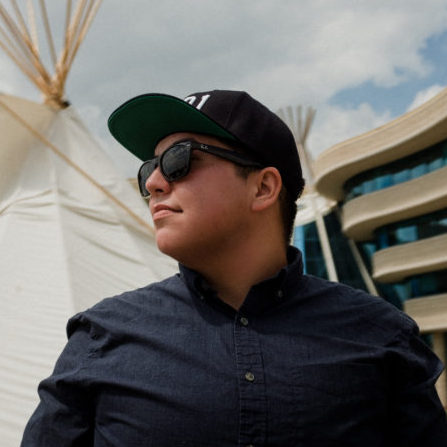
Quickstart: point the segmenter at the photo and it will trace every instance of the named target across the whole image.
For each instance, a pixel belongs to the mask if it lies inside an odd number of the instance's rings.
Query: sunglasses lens
[[[172,147],[165,151],[160,158],[157,157],[144,163],[140,168],[138,175],[138,184],[142,197],[149,197],[150,193],[146,188],[146,183],[148,179],[152,174],[159,164],[162,173],[166,180],[170,182],[177,180],[187,175],[189,171],[190,155],[190,148],[191,147],[179,144]]]
[[[158,159],[154,159],[146,162],[142,165],[139,171],[138,176],[138,183],[141,195],[144,197],[147,197],[151,194],[147,190],[145,186],[148,178],[149,178],[156,168],[158,164]]]
[[[162,172],[166,179],[170,182],[177,180],[187,175],[189,171],[190,149],[188,146],[180,145],[175,145],[163,153],[160,161],[161,167]]]

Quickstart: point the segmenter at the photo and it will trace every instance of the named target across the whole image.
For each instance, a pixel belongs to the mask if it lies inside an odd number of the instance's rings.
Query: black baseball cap
[[[301,167],[296,144],[292,133],[286,124],[275,114],[244,91],[214,90],[213,91],[194,93],[183,99],[168,95],[155,93],[144,94],[128,100],[113,112],[109,118],[108,125],[111,134],[128,150],[143,161],[153,158],[156,146],[161,139],[175,132],[190,132],[209,135],[241,145],[253,158],[265,166],[274,166],[279,170],[284,185],[294,199],[298,198],[304,186]]]

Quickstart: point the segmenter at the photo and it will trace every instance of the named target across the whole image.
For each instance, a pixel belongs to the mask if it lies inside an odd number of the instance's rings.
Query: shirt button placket
[[[239,378],[240,420],[239,442],[246,447],[261,445],[265,444],[267,428],[267,409],[262,352],[258,333],[253,326],[253,321],[240,314],[236,316],[234,329],[237,373]]]

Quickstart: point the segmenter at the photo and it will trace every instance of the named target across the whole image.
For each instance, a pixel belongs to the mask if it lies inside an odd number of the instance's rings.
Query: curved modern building
[[[434,350],[446,362],[446,346],[444,334],[447,330],[447,88],[435,97],[418,108],[376,129],[333,146],[318,157],[314,164],[316,190],[325,197],[337,203],[342,231],[348,240],[354,241],[380,295],[405,311],[417,321],[422,333],[429,334]],[[444,375],[438,382],[438,389],[445,406],[447,401]]]

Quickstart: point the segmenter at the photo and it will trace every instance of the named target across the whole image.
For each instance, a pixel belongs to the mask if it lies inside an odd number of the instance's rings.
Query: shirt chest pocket
[[[315,441],[319,440],[346,439],[350,446],[348,439],[354,438],[361,433],[365,435],[369,433],[373,437],[378,436],[377,431],[383,433],[387,423],[387,402],[386,383],[381,370],[378,366],[371,364],[344,363],[329,365],[325,364],[317,365],[307,365],[296,368],[294,372],[294,395],[297,406],[297,423],[303,434],[307,433]]]

